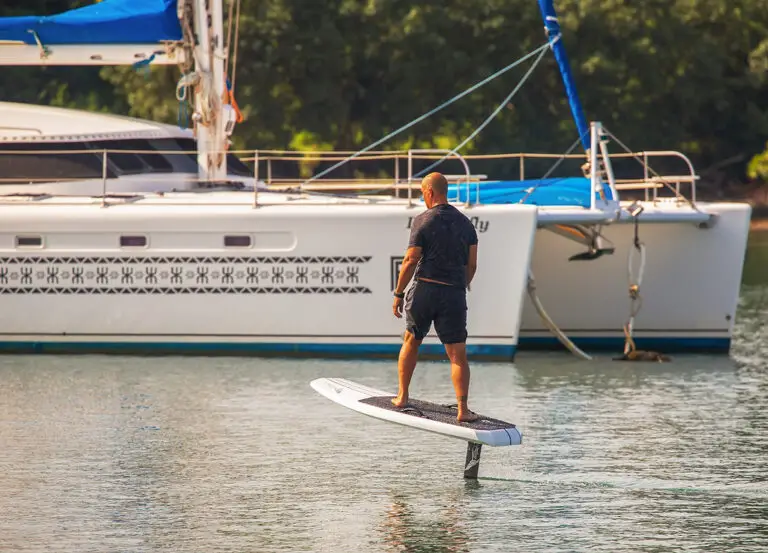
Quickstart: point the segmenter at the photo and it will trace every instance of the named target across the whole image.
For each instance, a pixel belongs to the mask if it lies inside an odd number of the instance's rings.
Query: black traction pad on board
[[[402,412],[407,414],[461,427],[471,428],[475,430],[499,430],[515,428],[515,424],[485,416],[475,413],[482,418],[472,422],[461,422],[457,420],[457,410],[455,405],[444,405],[416,399],[409,399],[408,404],[402,408],[397,407],[390,402],[394,396],[377,396],[359,400],[360,402],[395,412]]]

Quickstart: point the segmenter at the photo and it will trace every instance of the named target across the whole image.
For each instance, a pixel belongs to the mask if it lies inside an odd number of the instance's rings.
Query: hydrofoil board
[[[310,383],[311,387],[323,396],[345,407],[375,418],[463,440],[475,444],[494,446],[521,445],[522,435],[519,429],[512,423],[478,414],[481,419],[470,422],[459,422],[456,417],[457,413],[456,407],[412,398],[404,408],[399,408],[392,404],[391,400],[395,395],[341,378],[317,378]],[[477,454],[479,459],[479,448]]]

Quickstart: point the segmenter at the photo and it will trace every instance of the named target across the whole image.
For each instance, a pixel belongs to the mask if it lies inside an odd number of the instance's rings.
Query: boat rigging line
[[[560,38],[559,34],[552,39],[515,61],[443,103],[392,132],[380,139],[361,149],[339,162],[304,181],[301,186],[303,186],[322,177],[360,155],[370,150],[427,118],[488,83],[530,58],[551,47]]]
[[[449,157],[454,155],[481,132],[498,114],[510,101],[528,79],[547,51],[542,49],[537,58],[516,86],[510,93],[497,107],[486,120],[482,123],[467,137],[458,145],[443,157],[413,176],[415,179],[429,172],[444,161]]]
[[[542,181],[548,178],[554,171],[573,151],[581,142],[583,137],[579,136],[565,152],[559,157],[539,180],[539,182],[528,189],[525,194],[518,203],[522,204],[529,198],[531,194],[541,186]]]

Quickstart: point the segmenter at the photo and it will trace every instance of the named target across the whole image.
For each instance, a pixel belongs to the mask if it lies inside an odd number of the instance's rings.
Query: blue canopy
[[[523,203],[544,206],[576,206],[589,208],[591,203],[591,180],[581,177],[568,177],[517,181],[487,181],[480,183],[475,182],[470,184],[462,183],[449,185],[448,194],[449,199],[456,199],[461,202],[466,201],[469,188],[469,202],[476,202],[478,186],[480,187],[480,203],[497,204],[518,203],[524,199]],[[608,200],[613,199],[610,188],[606,184],[602,187]]]
[[[145,44],[181,40],[182,34],[177,12],[177,0],[103,0],[102,2],[50,16],[29,16],[0,18],[0,41],[19,41],[33,45],[37,43],[31,30],[36,33],[43,45],[120,44]]]

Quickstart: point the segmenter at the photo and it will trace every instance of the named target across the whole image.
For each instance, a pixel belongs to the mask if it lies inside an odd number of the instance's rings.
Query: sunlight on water
[[[520,354],[515,364],[474,364],[471,405],[477,411],[517,422],[525,435],[522,447],[484,448],[478,482],[462,480],[465,443],[371,419],[343,408],[316,394],[307,384],[315,377],[335,375],[393,391],[397,381],[394,363],[233,359],[7,356],[0,365],[0,551],[204,551],[208,552],[277,551],[688,551],[766,551],[768,544],[768,277],[760,284],[763,250],[750,249],[732,356],[677,356],[668,364],[632,364],[613,362],[608,354],[586,363],[565,354]],[[439,401],[454,399],[446,363],[420,363],[413,380],[413,395]]]
[[[768,231],[752,232],[746,259],[742,289],[734,336],[735,341],[732,351],[732,356],[746,366],[758,369],[765,369],[768,352]]]

